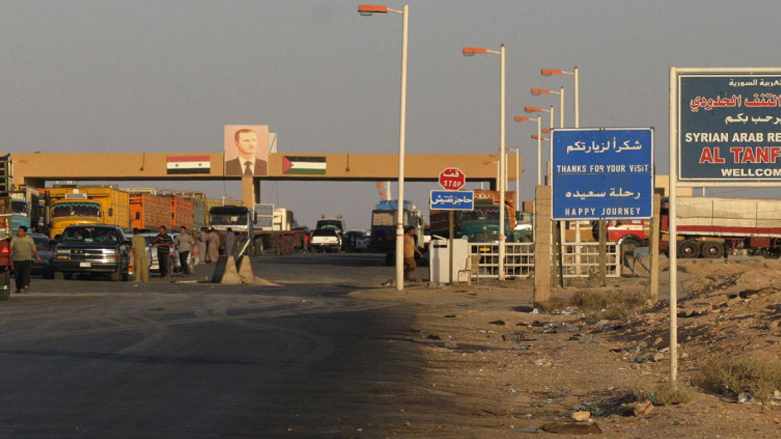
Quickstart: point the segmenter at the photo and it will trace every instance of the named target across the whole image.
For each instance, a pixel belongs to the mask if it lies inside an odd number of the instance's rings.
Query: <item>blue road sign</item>
[[[474,191],[456,191],[432,190],[430,198],[430,208],[433,210],[470,210],[474,209]]]
[[[606,129],[555,129],[552,134],[553,144],[551,155],[552,172],[553,220],[637,219],[652,217],[653,183],[653,128],[623,129]]]
[[[678,83],[678,179],[688,181],[733,181],[781,180],[781,74],[717,73],[679,74]]]

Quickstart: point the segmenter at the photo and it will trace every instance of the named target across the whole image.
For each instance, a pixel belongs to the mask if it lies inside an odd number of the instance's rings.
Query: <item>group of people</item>
[[[208,264],[217,262],[219,257],[221,244],[219,235],[214,228],[202,227],[196,237],[190,234],[185,226],[180,226],[180,234],[173,238],[168,234],[166,226],[161,226],[158,233],[152,241],[152,245],[157,251],[160,273],[163,278],[169,277],[173,267],[169,267],[169,258],[171,247],[176,245],[183,274],[189,277],[192,273],[188,261],[191,257],[193,261],[193,267],[202,262]],[[149,263],[146,253],[146,242],[139,229],[133,229],[134,236],[131,240],[131,250],[133,255],[137,281],[142,282],[148,281],[149,273]],[[236,243],[236,235],[229,227],[225,239],[225,254],[232,254]]]

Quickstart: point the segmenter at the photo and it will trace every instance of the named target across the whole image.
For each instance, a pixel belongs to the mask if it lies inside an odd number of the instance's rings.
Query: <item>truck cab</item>
[[[96,225],[102,223],[102,211],[100,203],[87,199],[71,200],[73,199],[64,199],[53,202],[50,215],[51,229],[50,235],[53,239],[62,234],[67,227],[73,225]]]

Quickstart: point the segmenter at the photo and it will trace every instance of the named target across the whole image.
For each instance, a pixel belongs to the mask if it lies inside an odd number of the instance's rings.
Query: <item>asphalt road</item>
[[[271,437],[326,437],[383,436],[408,422],[418,422],[447,410],[447,401],[427,391],[419,354],[414,344],[401,342],[414,323],[411,311],[406,306],[350,299],[344,295],[351,290],[393,278],[393,269],[382,265],[381,255],[298,255],[291,257],[263,257],[252,261],[258,275],[283,283],[282,287],[232,287],[198,284],[179,284],[155,278],[149,284],[115,283],[99,279],[54,281],[34,279],[30,295],[13,295],[10,301],[0,303],[0,362],[5,370],[0,379],[0,438],[52,437],[56,438]],[[198,276],[203,276],[211,267],[199,267]]]

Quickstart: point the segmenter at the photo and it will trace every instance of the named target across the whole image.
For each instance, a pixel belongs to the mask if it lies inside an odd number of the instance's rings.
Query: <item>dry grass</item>
[[[563,309],[570,306],[577,307],[584,313],[587,321],[596,321],[604,319],[614,320],[623,318],[635,311],[643,308],[647,305],[649,298],[647,294],[620,292],[578,292],[568,298],[555,297],[551,299],[545,310],[550,311]]]
[[[696,398],[698,394],[695,390],[682,384],[673,387],[670,383],[664,383],[651,388],[643,388],[637,389],[633,392],[636,399],[641,401],[647,399],[651,400],[654,405],[661,406],[684,404],[690,402]]]
[[[742,392],[747,392],[759,399],[766,400],[772,396],[775,390],[781,390],[781,362],[777,361],[752,357],[739,357],[713,360],[706,364],[702,371],[703,381],[706,386],[718,391],[728,391],[737,395]]]

